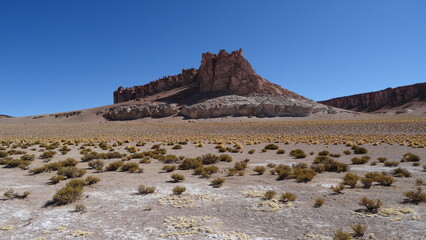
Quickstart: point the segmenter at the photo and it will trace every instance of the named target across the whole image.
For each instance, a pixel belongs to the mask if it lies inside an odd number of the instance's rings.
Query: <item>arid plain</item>
[[[360,239],[425,239],[426,213],[425,203],[413,197],[426,183],[426,119],[421,116],[409,115],[349,114],[330,117],[320,115],[306,118],[227,118],[200,120],[153,119],[122,122],[72,123],[19,123],[8,122],[0,125],[1,150],[0,187],[1,198],[0,205],[0,239],[73,239],[77,237],[88,239],[331,239],[345,235]],[[187,190],[181,194],[176,187],[183,187]],[[363,197],[373,201],[361,203]]]

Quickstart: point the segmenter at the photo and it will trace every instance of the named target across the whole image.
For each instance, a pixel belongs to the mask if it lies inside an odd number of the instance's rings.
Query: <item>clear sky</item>
[[[207,51],[217,53],[221,48],[230,51],[243,48],[244,54],[258,74],[271,81],[311,99],[320,100],[426,81],[426,1],[422,0],[359,0],[355,1],[303,0],[286,1],[282,0],[197,0],[191,1],[179,0],[126,1],[92,0],[36,0],[0,0],[0,114],[23,116],[76,110],[111,104],[113,100],[112,93],[120,85],[127,87],[144,84],[164,76],[180,73],[182,68],[199,67],[202,53]]]

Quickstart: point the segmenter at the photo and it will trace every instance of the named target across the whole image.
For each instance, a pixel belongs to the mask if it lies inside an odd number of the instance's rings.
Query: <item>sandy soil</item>
[[[228,153],[234,160],[229,163],[216,163],[220,170],[209,179],[193,175],[191,170],[175,170],[187,178],[181,183],[170,183],[170,173],[164,173],[161,169],[164,164],[154,158],[150,164],[140,164],[144,169],[144,173],[112,172],[97,173],[90,168],[85,176],[96,176],[102,178],[99,183],[85,188],[83,197],[75,203],[64,206],[44,207],[58,189],[64,186],[68,180],[63,181],[56,185],[49,185],[49,178],[55,175],[55,172],[32,175],[18,168],[0,168],[1,194],[11,188],[18,192],[31,191],[30,196],[25,199],[1,200],[0,206],[0,239],[73,239],[79,234],[88,239],[301,239],[330,239],[337,228],[342,228],[346,231],[350,231],[349,224],[362,223],[369,227],[365,234],[374,239],[424,239],[426,235],[426,213],[425,202],[417,205],[403,203],[405,191],[415,189],[415,181],[419,178],[426,181],[426,172],[422,172],[422,165],[426,164],[426,148],[412,148],[405,146],[383,144],[376,146],[369,144],[363,146],[370,151],[366,154],[374,160],[378,157],[386,157],[390,160],[399,161],[404,153],[410,152],[421,156],[421,165],[417,166],[404,162],[398,166],[408,169],[414,176],[407,178],[396,178],[396,182],[390,187],[376,185],[369,189],[363,189],[359,184],[356,188],[344,190],[344,194],[335,195],[329,188],[341,182],[345,173],[320,173],[309,183],[297,183],[293,180],[279,181],[266,171],[264,175],[258,175],[251,170],[256,166],[265,166],[269,163],[293,165],[301,162],[311,164],[317,153],[323,150],[342,154],[338,161],[349,163],[353,155],[343,155],[343,151],[351,148],[344,145],[326,145],[322,144],[310,145],[303,143],[277,144],[287,152],[279,155],[274,151],[260,152],[266,143],[254,145],[245,145],[241,153]],[[382,214],[370,215],[354,212],[362,207],[357,204],[363,196],[382,200],[384,209],[405,209],[406,214],[397,213],[389,216]],[[248,197],[243,194],[254,194],[271,189],[278,193],[291,192],[297,194],[297,200],[288,205],[266,203],[261,197]],[[209,153],[220,154],[213,144],[206,143],[203,148],[191,143],[178,150],[173,150],[171,146],[163,146],[171,154],[195,157]],[[350,165],[350,172],[361,175],[371,171],[389,171],[393,170],[380,163],[374,166],[368,165]],[[247,158],[251,160],[244,176],[227,176],[226,171],[236,162]],[[79,148],[83,143],[78,146],[70,146],[72,150],[65,155],[56,154],[50,162],[73,158],[80,160]],[[137,188],[139,184],[155,186],[158,191],[149,195],[137,195]],[[287,153],[296,148],[303,149],[306,153],[315,152],[304,159],[295,159]],[[185,186],[188,192],[180,197],[178,201],[170,196],[175,185]],[[226,179],[223,187],[217,188],[210,187],[210,181],[218,176]],[[82,203],[88,208],[86,213],[73,212],[76,203]],[[314,200],[319,197],[326,199],[324,205],[319,208],[313,208]],[[30,154],[40,155],[39,146],[24,149]],[[125,146],[130,145],[135,146],[134,141],[115,148],[119,152],[126,153]],[[30,168],[41,166],[44,161],[37,158],[31,163]],[[154,143],[147,143],[140,151],[148,151]],[[87,163],[80,162],[77,166],[81,168],[88,168]],[[255,154],[248,154],[249,149],[255,149]],[[108,152],[99,149],[91,147],[98,152]],[[104,160],[108,163],[119,159]],[[272,208],[261,204],[272,204]],[[130,161],[138,162],[138,158]]]

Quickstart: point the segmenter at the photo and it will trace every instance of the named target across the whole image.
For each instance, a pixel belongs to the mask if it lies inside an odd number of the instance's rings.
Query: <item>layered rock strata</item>
[[[335,98],[328,100],[324,101],[320,101],[320,103],[331,106],[345,109],[350,110],[362,112],[372,112],[384,109],[394,108],[408,104],[411,102],[426,102],[426,83],[419,83],[411,85],[394,88],[388,88],[380,91]]]

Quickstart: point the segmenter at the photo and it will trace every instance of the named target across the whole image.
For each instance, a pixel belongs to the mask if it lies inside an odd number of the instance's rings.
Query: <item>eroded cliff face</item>
[[[426,83],[420,83],[411,85],[394,88],[388,88],[380,91],[361,94],[343,97],[335,98],[328,100],[324,101],[320,101],[320,103],[331,106],[345,109],[350,110],[362,112],[372,112],[384,109],[396,108],[397,107],[408,104],[414,101],[426,101]]]
[[[201,64],[198,70],[194,69],[182,70],[181,74],[162,78],[146,85],[127,88],[121,87],[114,92],[114,103],[120,103],[97,113],[109,120],[130,120],[147,117],[164,117],[180,115],[186,118],[210,118],[230,116],[247,116],[266,117],[287,116],[304,117],[316,112],[335,113],[331,108],[313,101],[272,83],[258,75],[247,60],[242,55],[242,49],[228,53],[223,49],[217,54],[203,53]],[[153,98],[145,98],[155,94],[174,89],[181,87],[186,87],[166,94],[160,94]],[[141,99],[145,97],[144,101],[132,101]]]
[[[114,98],[114,103],[118,103],[125,102],[142,98],[162,92],[170,90],[195,83],[196,80],[195,77],[197,73],[197,70],[193,68],[189,69],[183,69],[181,73],[177,75],[164,77],[155,81],[149,83],[145,85],[140,86],[136,86],[128,88],[124,88],[120,86],[113,94]]]
[[[206,53],[202,54],[202,62],[197,75],[197,80],[199,83],[199,93],[221,92],[239,95],[259,94],[280,95],[286,94],[299,98],[300,96],[294,93],[264,79],[255,72],[250,64],[242,55],[242,49],[228,53],[224,50],[220,50],[219,54]]]
[[[206,53],[202,54],[202,59],[201,64],[198,70],[194,69],[184,69],[181,74],[165,77],[145,85],[141,86],[136,86],[128,88],[119,87],[114,93],[114,103],[120,103],[139,99],[165,91],[192,84],[197,84],[197,89],[196,93],[203,94],[207,94],[211,93],[227,95],[231,94],[240,95],[259,94],[280,95],[286,95],[300,99],[303,97],[268,81],[259,76],[253,69],[249,62],[242,56],[242,49],[228,53],[224,50],[220,50],[219,54]]]

